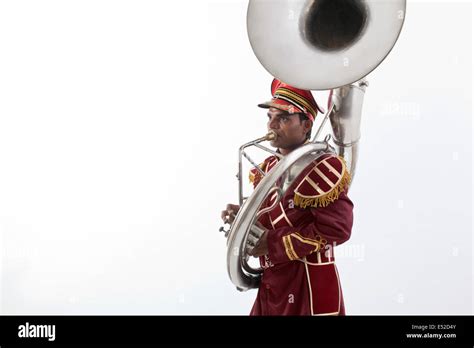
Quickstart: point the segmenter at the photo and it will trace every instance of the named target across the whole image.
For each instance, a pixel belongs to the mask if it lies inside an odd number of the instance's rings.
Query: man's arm
[[[313,218],[313,222],[303,226],[295,227],[283,227],[268,231],[257,251],[257,255],[261,252],[266,253],[273,264],[292,261],[303,257],[317,251],[323,250],[327,244],[332,245],[340,245],[350,238],[353,221],[353,204],[344,190],[340,195],[339,198],[326,207],[310,208],[305,208],[310,210]]]

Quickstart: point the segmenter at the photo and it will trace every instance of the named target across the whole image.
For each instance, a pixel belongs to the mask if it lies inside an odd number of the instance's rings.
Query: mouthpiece
[[[264,139],[268,141],[273,140],[277,138],[277,134],[273,131],[269,131],[271,132],[268,132]]]

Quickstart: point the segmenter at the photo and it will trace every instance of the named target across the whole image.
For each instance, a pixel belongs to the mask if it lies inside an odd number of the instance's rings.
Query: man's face
[[[278,136],[276,139],[271,141],[270,145],[277,148],[291,150],[299,146],[305,141],[307,132],[311,129],[312,123],[310,120],[300,121],[299,114],[290,114],[287,112],[271,107],[268,111],[267,115],[268,117],[268,121],[267,125],[268,131],[273,130]]]

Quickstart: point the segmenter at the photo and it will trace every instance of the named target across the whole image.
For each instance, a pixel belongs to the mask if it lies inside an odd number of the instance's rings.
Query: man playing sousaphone
[[[279,203],[270,211],[259,218],[257,225],[265,230],[257,245],[251,250],[250,254],[259,258],[263,273],[257,296],[250,315],[345,315],[345,311],[340,281],[335,263],[333,246],[342,244],[350,238],[353,220],[353,205],[347,194],[350,176],[343,159],[336,155],[328,153],[321,156],[302,171],[285,193]],[[296,88],[274,79],[271,86],[272,100],[258,105],[268,110],[268,130],[274,132],[278,136],[269,143],[283,156],[310,141],[311,129],[319,108],[310,91]],[[231,222],[239,209],[238,205],[228,204],[221,216],[224,222]],[[279,160],[277,156],[270,156],[259,166],[264,173],[269,173]],[[263,176],[255,168],[250,171],[250,179],[255,189]],[[277,195],[272,195],[263,202],[262,208],[271,206]]]

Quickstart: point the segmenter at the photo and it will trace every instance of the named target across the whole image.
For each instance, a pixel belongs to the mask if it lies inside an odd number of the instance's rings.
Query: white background
[[[249,314],[256,292],[237,293],[226,274],[226,242],[218,232],[220,212],[228,202],[237,202],[237,149],[241,144],[266,133],[266,113],[255,105],[270,98],[270,77],[254,56],[246,36],[246,1],[204,1],[58,0],[30,1],[0,1],[0,314]],[[338,264],[348,314],[473,314],[472,203],[472,10],[470,2],[409,2],[404,29],[392,53],[370,76],[364,106],[361,147],[357,173],[349,195],[355,203],[355,219],[351,240],[339,247]],[[315,92],[316,99],[325,105],[327,92]]]

